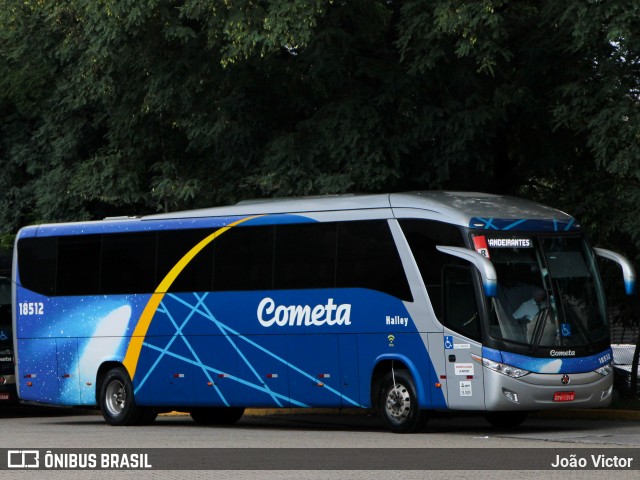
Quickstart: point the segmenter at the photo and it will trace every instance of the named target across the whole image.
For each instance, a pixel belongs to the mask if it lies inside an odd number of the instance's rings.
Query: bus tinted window
[[[280,225],[276,230],[276,240],[275,257],[276,265],[274,281],[274,289],[294,289],[333,288],[335,284],[336,238],[336,223],[312,223],[308,224]]]
[[[149,293],[155,290],[155,277],[156,233],[144,233],[103,235],[101,270],[101,284],[100,293],[106,294],[131,293]]]
[[[232,228],[208,244],[186,264],[168,288],[168,292],[186,292],[248,290],[337,288],[363,288],[381,291],[405,300],[411,300],[410,290],[387,221],[371,221],[319,223]],[[27,288],[50,295],[132,294],[153,292],[166,276],[186,254],[215,231],[208,229],[193,229],[153,232],[24,239],[20,241],[20,271]]]
[[[60,237],[58,243],[58,257],[56,295],[91,295],[99,292],[101,235],[88,235],[86,236]]]
[[[210,229],[194,229],[192,230],[174,230],[159,232],[158,237],[157,275],[156,284],[160,284],[164,278],[183,257],[203,240],[214,232]],[[211,242],[205,247],[183,269],[168,288],[169,292],[187,292],[210,291],[213,283],[213,244]]]
[[[337,274],[337,288],[367,288],[381,291],[405,300],[412,300],[409,286],[392,236],[387,221],[361,221],[339,223]]]
[[[464,247],[463,237],[459,228],[453,225],[433,221],[408,219],[399,221],[407,239],[424,282],[435,313],[439,320],[443,322],[442,303],[442,293],[443,270],[446,265],[466,265],[463,261],[439,251],[434,247],[439,245]]]
[[[19,268],[20,281],[24,287],[41,294],[48,295],[55,295],[55,287],[58,239],[55,237],[44,237],[42,238],[27,238],[21,239],[18,243],[18,254],[20,259]]]
[[[237,227],[229,230],[215,241],[214,289],[219,291],[228,290],[267,290],[272,288],[273,268],[274,227]]]

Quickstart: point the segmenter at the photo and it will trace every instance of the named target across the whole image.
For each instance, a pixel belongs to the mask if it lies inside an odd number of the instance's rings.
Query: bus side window
[[[56,277],[56,295],[91,295],[99,292],[100,275],[101,235],[87,235],[83,236],[75,236],[59,237],[58,246]]]
[[[136,232],[134,233],[123,233],[103,235],[100,269],[100,294],[120,294],[150,292],[155,291],[156,242],[156,232]]]
[[[44,295],[55,295],[56,285],[56,281],[58,241],[58,237],[41,237],[37,238],[23,238],[18,241],[18,255],[20,259],[18,270],[20,281],[23,287]]]
[[[335,288],[336,241],[336,223],[304,223],[302,224],[280,225],[276,226],[275,250],[274,289],[296,289]]]
[[[396,246],[386,221],[341,222],[338,227],[338,244],[336,281],[338,288],[365,288],[384,292],[406,301],[413,301],[412,296]]]
[[[158,232],[156,268],[156,285],[160,284],[167,274],[177,265],[180,260],[198,244],[212,233],[213,229],[189,229],[185,230],[170,230]],[[213,245],[209,244],[205,247],[187,264],[183,267],[179,274],[168,287],[169,292],[197,292],[210,291],[213,283]]]
[[[437,221],[413,219],[401,219],[400,224],[411,249],[426,288],[435,314],[439,321],[443,323],[442,289],[443,269],[450,264],[464,264],[461,260],[456,259],[437,250],[435,245],[464,246],[463,238],[459,227]]]
[[[273,226],[239,226],[231,229],[215,240],[214,283],[214,291],[267,290],[272,288],[273,279],[274,247],[274,238],[275,230]]]

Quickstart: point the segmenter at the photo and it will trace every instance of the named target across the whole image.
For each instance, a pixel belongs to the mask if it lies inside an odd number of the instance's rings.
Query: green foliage
[[[249,197],[440,188],[477,190],[523,195],[575,212],[599,243],[640,257],[640,224],[634,220],[640,195],[640,24],[640,8],[634,0],[589,1],[421,0],[51,0],[0,0],[0,230],[10,235],[25,224],[201,207]]]
[[[0,236],[0,252],[4,250],[5,251],[11,251],[13,247],[14,239],[15,241],[15,235],[9,234],[3,234],[1,235]]]

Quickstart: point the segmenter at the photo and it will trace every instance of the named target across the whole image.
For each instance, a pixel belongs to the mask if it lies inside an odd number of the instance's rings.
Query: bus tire
[[[420,409],[418,402],[415,385],[410,373],[406,370],[397,370],[394,372],[390,372],[385,375],[380,386],[378,401],[378,410],[382,418],[392,433],[414,433],[423,429],[426,424],[428,417],[427,412]]]
[[[203,425],[229,425],[234,424],[243,416],[245,408],[241,407],[200,407],[202,408],[191,409],[190,414],[195,423]]]
[[[103,417],[110,425],[117,426],[126,426],[137,425],[141,423],[151,423],[157,414],[151,409],[144,408],[140,407],[135,404],[132,384],[128,374],[122,367],[116,367],[108,371],[105,375],[102,382],[100,392],[100,406]]]
[[[485,419],[494,427],[500,429],[511,429],[519,426],[528,418],[528,412],[514,411],[509,412],[489,412],[485,414]]]

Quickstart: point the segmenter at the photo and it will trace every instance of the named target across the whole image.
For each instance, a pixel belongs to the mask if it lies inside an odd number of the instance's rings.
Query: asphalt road
[[[634,468],[640,461],[640,415],[615,415],[607,420],[602,412],[586,414],[566,413],[559,416],[532,417],[516,430],[498,431],[489,426],[482,417],[448,418],[432,418],[424,433],[409,435],[389,434],[376,416],[327,414],[297,415],[245,415],[237,425],[230,427],[198,426],[184,414],[161,415],[150,427],[110,427],[98,413],[65,409],[3,408],[0,412],[0,448],[13,450],[36,449],[44,456],[45,452],[92,452],[98,455],[121,448],[133,452],[142,452],[146,449],[169,449],[149,451],[157,465],[188,460],[199,466],[199,458],[208,470],[149,470],[145,471],[55,470],[0,470],[1,478],[202,478],[276,479],[285,478],[446,478],[536,478],[603,478],[603,471],[580,469],[543,470],[546,464],[539,469],[513,470],[515,462],[533,460],[542,451],[552,462],[558,452],[569,460],[570,453],[612,456],[621,452],[632,458]],[[436,471],[418,469],[406,470],[406,466],[391,470],[399,459],[434,454],[434,449],[441,449]],[[606,478],[640,478],[639,470],[617,466],[606,473]],[[459,469],[460,465],[475,454],[485,461],[477,469]],[[222,470],[225,461],[232,463],[239,458],[235,449],[245,449],[244,463],[234,464],[234,470]],[[300,470],[300,458],[314,468]],[[334,464],[330,455],[337,452],[340,456]],[[7,466],[7,460],[0,457],[0,465]],[[221,463],[211,463],[214,455]],[[328,464],[322,464],[328,451]],[[175,452],[174,448],[193,449]]]

